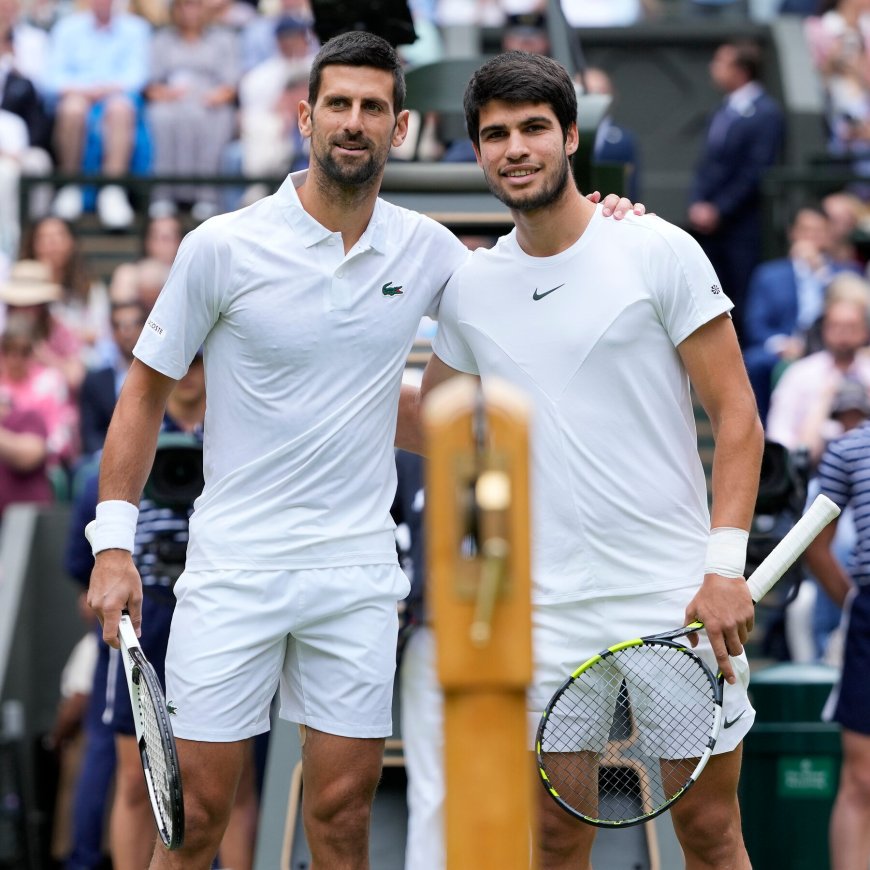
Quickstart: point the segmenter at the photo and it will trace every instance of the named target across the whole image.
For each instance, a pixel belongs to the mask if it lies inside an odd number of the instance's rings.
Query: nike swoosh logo
[[[560,285],[542,293],[538,292],[537,287],[535,290],[532,297],[535,302],[545,297],[559,289],[564,286],[564,283]]]
[[[729,721],[726,717],[724,720],[723,727],[727,729],[733,726],[736,722],[742,718],[746,711],[743,710],[733,719]]]

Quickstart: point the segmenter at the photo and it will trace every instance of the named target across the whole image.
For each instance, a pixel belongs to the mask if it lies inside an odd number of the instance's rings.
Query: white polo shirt
[[[683,231],[656,217],[629,217],[620,222],[603,219],[599,208],[581,238],[570,248],[553,257],[531,258],[520,249],[514,232],[500,240],[492,251],[478,250],[454,276],[444,293],[434,351],[449,366],[487,378],[498,376],[519,386],[531,396],[533,407],[531,439],[533,588],[536,603],[550,603],[679,587],[701,580],[709,523],[704,474],[698,453],[689,382],[676,348],[691,332],[732,307],[700,246]]]
[[[394,430],[402,372],[422,315],[436,316],[443,285],[469,252],[448,230],[422,215],[378,200],[368,228],[346,256],[340,234],[328,231],[303,210],[294,186],[304,184],[305,172],[288,177],[278,192],[244,209],[209,220],[187,236],[133,353],[144,363],[175,379],[182,377],[199,346],[204,344],[207,403],[204,449],[205,487],[191,519],[187,569],[320,567],[394,562],[396,557],[390,509],[395,489]]]

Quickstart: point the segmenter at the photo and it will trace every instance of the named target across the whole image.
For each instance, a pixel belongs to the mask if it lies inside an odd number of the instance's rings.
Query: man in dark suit
[[[826,289],[834,275],[845,270],[860,274],[860,266],[851,262],[842,263],[832,260],[830,253],[832,238],[829,218],[820,208],[805,206],[798,210],[789,228],[790,253],[787,257],[762,263],[754,270],[749,284],[743,316],[744,358],[757,401],[762,421],[766,419],[771,393],[771,377],[779,362],[788,362],[816,349],[811,345],[814,329],[823,312]]]
[[[21,117],[27,126],[30,146],[48,150],[50,145],[50,121],[44,109],[41,99],[32,82],[12,69],[3,69],[3,62],[7,57],[11,59],[11,42],[8,34],[0,37],[0,108]]]
[[[102,448],[119,391],[133,358],[133,348],[145,323],[145,311],[137,301],[113,306],[111,314],[111,327],[117,355],[114,365],[89,371],[86,375],[81,387],[79,399],[82,451],[85,456],[92,455]]]
[[[726,98],[712,117],[692,185],[687,221],[716,270],[724,290],[735,304],[735,325],[740,325],[749,277],[761,258],[762,219],[760,190],[763,173],[778,160],[784,134],[784,117],[781,108],[760,84],[761,49],[755,43],[737,41],[721,45],[716,51],[710,66],[710,74],[717,88],[726,94]]]

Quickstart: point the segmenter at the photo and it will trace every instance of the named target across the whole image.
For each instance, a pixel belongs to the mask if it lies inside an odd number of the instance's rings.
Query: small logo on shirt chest
[[[403,295],[403,289],[401,285],[393,287],[392,282],[388,281],[382,287],[382,294],[387,297],[393,297],[397,295]]]
[[[538,301],[549,295],[564,286],[566,285],[563,283],[549,290],[543,292],[539,292],[536,287],[532,297],[533,301]]]

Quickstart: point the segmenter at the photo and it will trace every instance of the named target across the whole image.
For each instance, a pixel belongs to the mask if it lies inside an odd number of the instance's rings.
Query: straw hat
[[[12,306],[23,306],[36,305],[59,301],[62,297],[62,289],[60,285],[52,282],[51,273],[48,267],[42,263],[34,260],[21,260],[14,264],[7,280],[0,285],[0,301]]]

